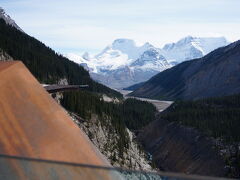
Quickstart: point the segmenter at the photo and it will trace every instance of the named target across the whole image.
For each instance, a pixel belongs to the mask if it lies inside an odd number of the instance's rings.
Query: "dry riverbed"
[[[135,98],[140,100],[149,102],[156,106],[157,110],[160,112],[164,110],[170,106],[173,102],[174,101],[164,101],[156,100],[145,98],[134,97],[132,96],[128,96],[126,95],[130,93],[133,91],[119,90],[119,92],[123,94],[124,98]]]

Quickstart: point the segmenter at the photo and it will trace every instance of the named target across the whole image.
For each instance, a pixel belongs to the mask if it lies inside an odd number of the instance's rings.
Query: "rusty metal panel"
[[[106,159],[102,155],[92,144],[88,138],[74,123],[67,114],[63,108],[58,105],[32,75],[22,63],[18,61],[12,62],[0,62],[0,154],[37,158],[42,159],[78,163],[99,165],[102,166],[110,166]],[[8,164],[13,168],[17,168],[15,172],[21,174],[21,170],[17,170],[23,166],[9,162]]]

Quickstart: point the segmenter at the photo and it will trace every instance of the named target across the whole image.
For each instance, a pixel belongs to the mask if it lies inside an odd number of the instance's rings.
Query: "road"
[[[43,85],[44,88],[50,93],[62,92],[67,91],[78,90],[83,88],[87,88],[89,86],[87,85]]]
[[[140,100],[149,102],[153,104],[154,106],[155,104],[155,106],[159,112],[161,112],[170,106],[173,102],[174,101],[163,101],[150,99],[146,98],[142,98],[130,96],[128,96],[126,95],[130,93],[133,91],[119,90],[119,92],[123,94],[124,98],[135,98]]]

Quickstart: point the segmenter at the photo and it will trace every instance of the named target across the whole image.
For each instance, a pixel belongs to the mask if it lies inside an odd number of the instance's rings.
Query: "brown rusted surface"
[[[31,74],[21,62],[17,61],[13,62],[0,62],[0,154],[28,157],[51,160],[78,163],[99,165],[104,166],[108,166],[108,163],[100,153],[92,144],[87,137],[74,123],[67,114],[51,97]]]
[[[10,66],[16,63],[14,62],[16,61],[9,61],[5,62],[0,62],[0,72],[6,69]]]

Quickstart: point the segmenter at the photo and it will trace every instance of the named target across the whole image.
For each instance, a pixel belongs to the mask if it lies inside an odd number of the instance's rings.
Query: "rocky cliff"
[[[1,49],[0,50],[0,61],[9,61],[14,59],[5,52]]]
[[[152,171],[151,162],[143,149],[137,141],[135,136],[129,129],[127,131],[129,138],[129,144],[128,148],[123,150],[123,157],[120,157],[120,153],[118,147],[117,149],[117,144],[120,138],[118,134],[114,129],[110,121],[108,121],[108,125],[101,124],[97,115],[92,115],[91,119],[83,119],[74,113],[70,113],[71,116],[74,122],[87,134],[89,138],[92,142],[100,151],[100,152],[104,154],[112,165],[116,167],[123,167],[128,169],[139,170],[145,170]]]
[[[117,125],[111,120],[111,116],[106,114],[104,117],[100,117],[97,113],[91,112],[91,116],[83,118],[77,113],[68,111],[69,114],[74,122],[78,125],[81,130],[85,132],[85,133],[102,154],[106,155],[105,156],[112,165],[116,167],[123,167],[128,169],[137,170],[142,170],[153,171],[151,159],[150,161],[149,156],[145,151],[141,145],[136,139],[136,135],[132,132],[125,126],[124,127],[125,134],[127,141],[123,148],[119,148],[119,142],[124,138],[122,134],[117,131]],[[120,99],[115,98],[111,98],[104,94],[98,97],[107,103],[112,103],[116,104],[122,103]],[[61,93],[55,93],[51,95],[56,101],[59,105],[66,94],[59,92]]]

